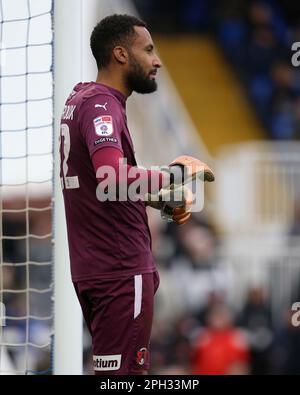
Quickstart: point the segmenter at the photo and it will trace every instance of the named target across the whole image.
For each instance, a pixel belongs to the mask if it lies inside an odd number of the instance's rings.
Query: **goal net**
[[[53,142],[53,36],[52,32],[53,14],[53,2],[49,0],[0,0],[0,65],[1,69],[0,78],[0,371],[0,374],[50,374],[52,369],[51,364],[51,353],[53,318],[52,298],[53,294],[52,267],[52,224]]]

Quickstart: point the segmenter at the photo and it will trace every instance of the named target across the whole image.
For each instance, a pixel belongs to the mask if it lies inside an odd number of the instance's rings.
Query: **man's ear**
[[[123,64],[127,63],[128,59],[128,54],[127,50],[123,47],[121,46],[116,46],[113,50],[113,55],[116,61],[122,64]]]

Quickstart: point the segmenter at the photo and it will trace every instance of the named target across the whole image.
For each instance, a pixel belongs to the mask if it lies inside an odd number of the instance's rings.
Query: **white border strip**
[[[135,275],[134,278],[135,291],[134,308],[134,319],[138,317],[141,312],[142,298],[142,275]]]

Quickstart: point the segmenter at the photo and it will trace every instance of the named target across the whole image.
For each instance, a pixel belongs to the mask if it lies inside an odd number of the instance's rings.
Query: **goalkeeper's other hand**
[[[164,198],[168,197],[168,199],[165,203],[163,202],[161,209],[161,217],[173,223],[173,221],[179,225],[183,225],[187,222],[191,215],[191,210],[193,202],[193,195],[190,189],[183,185],[175,190],[182,196],[180,200],[181,201],[170,199],[170,194],[171,196],[174,194],[174,190],[160,190],[160,198],[164,199]]]
[[[178,207],[173,210],[172,220],[178,225],[182,225],[186,223],[189,219],[191,215],[191,212],[189,211],[184,207]]]

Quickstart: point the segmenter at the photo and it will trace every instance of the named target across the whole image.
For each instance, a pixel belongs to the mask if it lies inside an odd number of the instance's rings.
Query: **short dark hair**
[[[136,33],[134,29],[134,26],[146,27],[146,23],[136,17],[124,14],[125,15],[119,15],[115,14],[106,17],[99,22],[95,27],[91,35],[90,42],[91,49],[97,63],[98,69],[106,67],[110,61],[113,48],[119,44],[128,48],[132,41],[132,40]]]

